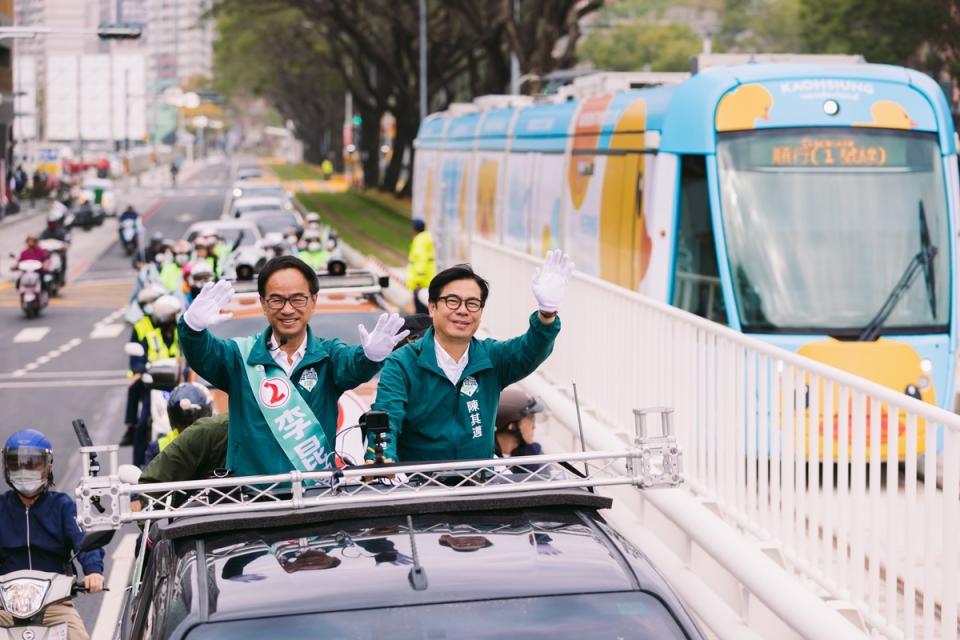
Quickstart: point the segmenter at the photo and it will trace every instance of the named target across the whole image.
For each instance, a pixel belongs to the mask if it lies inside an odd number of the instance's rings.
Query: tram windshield
[[[721,134],[718,144],[719,183],[727,250],[741,324],[745,332],[820,333],[849,338],[860,336],[895,296],[894,291],[902,293],[882,323],[879,333],[944,333],[949,320],[952,252],[948,227],[946,188],[936,135],[913,132],[841,128],[803,128]],[[914,273],[907,287],[900,281],[910,269]]]

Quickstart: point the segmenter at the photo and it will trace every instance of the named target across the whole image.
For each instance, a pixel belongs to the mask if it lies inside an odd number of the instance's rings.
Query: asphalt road
[[[124,345],[131,331],[121,318],[132,290],[134,273],[111,228],[106,226],[88,233],[104,235],[100,238],[85,238],[83,244],[89,255],[69,255],[73,279],[38,319],[26,320],[20,309],[16,293],[8,283],[0,284],[0,406],[6,407],[0,418],[0,443],[20,428],[37,428],[45,433],[54,445],[57,488],[72,495],[80,474],[80,459],[71,420],[83,417],[96,444],[116,443],[122,434],[127,381]],[[145,185],[131,192],[131,200],[141,203],[149,234],[158,231],[168,237],[179,238],[192,222],[220,217],[230,182],[230,163],[205,164],[175,190],[163,184]],[[87,595],[74,600],[92,635],[104,595]],[[107,549],[106,579],[109,584],[113,557],[122,534]],[[123,448],[120,455],[120,463],[131,462],[132,448]],[[105,632],[100,628],[94,638]]]

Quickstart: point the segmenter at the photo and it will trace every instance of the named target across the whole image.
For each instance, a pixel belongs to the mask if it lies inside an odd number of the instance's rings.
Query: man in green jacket
[[[220,312],[233,296],[233,287],[227,280],[207,284],[180,320],[182,351],[196,373],[229,395],[229,422],[226,464],[239,476],[279,474],[297,470],[306,472],[323,470],[333,465],[339,395],[374,377],[395,344],[407,336],[407,332],[396,333],[404,321],[396,314],[382,314],[372,332],[359,325],[361,345],[347,345],[336,339],[327,340],[312,334],[309,323],[320,287],[314,270],[295,256],[282,256],[268,261],[259,274],[258,289],[263,310],[270,326],[256,336],[228,340],[216,337],[206,329],[231,317]]]
[[[560,327],[557,311],[573,268],[572,262],[559,251],[551,251],[533,281],[533,291],[540,309],[530,316],[529,327],[525,334],[506,341],[474,339],[489,291],[488,283],[467,265],[460,265],[441,271],[429,284],[429,312],[434,324],[420,339],[397,350],[385,363],[380,376],[374,409],[388,413],[391,433],[383,457],[400,462],[491,458],[494,453],[495,420],[502,389],[532,373],[550,354]],[[372,436],[366,457],[372,458]]]
[[[215,470],[224,468],[226,464],[228,417],[228,413],[199,419],[156,455],[140,476],[139,483],[159,483],[191,481],[209,478]]]

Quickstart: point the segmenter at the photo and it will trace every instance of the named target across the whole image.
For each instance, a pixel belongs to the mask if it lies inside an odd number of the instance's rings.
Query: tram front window
[[[882,325],[880,333],[944,332],[949,319],[950,250],[945,183],[936,135],[886,130],[834,128],[755,131],[721,135],[718,144],[719,182],[727,249],[742,328],[746,332],[817,332],[847,338],[859,337],[887,302],[907,268],[923,248],[920,217],[926,218],[930,244],[937,249],[930,270],[920,268]]]

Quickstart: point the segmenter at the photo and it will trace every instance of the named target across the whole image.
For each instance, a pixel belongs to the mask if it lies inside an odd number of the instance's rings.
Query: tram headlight
[[[933,365],[931,360],[927,359],[923,359],[920,363],[920,367],[921,371],[925,374],[929,374],[932,370]]]
[[[830,99],[823,102],[823,110],[826,115],[831,116],[835,116],[839,113],[840,109],[839,103],[836,100]]]

